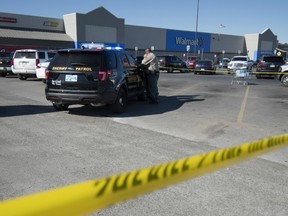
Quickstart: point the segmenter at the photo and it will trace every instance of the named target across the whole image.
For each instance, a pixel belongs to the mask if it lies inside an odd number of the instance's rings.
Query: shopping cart
[[[235,71],[235,75],[232,80],[231,83],[232,86],[235,83],[240,84],[247,85],[249,84],[247,80],[250,78],[250,71],[246,69],[236,69]]]

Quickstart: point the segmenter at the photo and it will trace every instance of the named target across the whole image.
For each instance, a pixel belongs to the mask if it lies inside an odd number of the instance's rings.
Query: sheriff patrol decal
[[[90,67],[76,67],[75,70],[78,71],[87,71],[91,72],[92,70],[92,68]]]

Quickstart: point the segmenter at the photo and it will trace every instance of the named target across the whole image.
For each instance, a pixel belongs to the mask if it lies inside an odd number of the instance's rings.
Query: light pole
[[[190,49],[190,45],[187,45],[186,48],[187,54],[186,61],[188,61],[188,58]]]
[[[196,21],[196,25],[195,36],[194,51],[194,57],[196,54],[196,46],[198,43],[197,37],[198,25],[198,21],[199,7],[199,0],[197,0],[197,6]]]
[[[225,50],[222,50],[222,68],[224,68],[224,58]]]
[[[138,54],[138,48],[139,47],[135,46],[135,58],[137,58]]]

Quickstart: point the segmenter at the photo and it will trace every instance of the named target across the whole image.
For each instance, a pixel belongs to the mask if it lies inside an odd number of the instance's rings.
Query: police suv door
[[[121,56],[124,66],[125,69],[127,74],[127,78],[128,82],[127,81],[128,87],[128,91],[129,97],[135,95],[144,88],[143,82],[141,77],[139,76],[137,70],[136,72],[136,68],[135,61],[131,55],[123,53]]]

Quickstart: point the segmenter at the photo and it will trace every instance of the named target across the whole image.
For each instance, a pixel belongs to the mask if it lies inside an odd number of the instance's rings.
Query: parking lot
[[[68,111],[56,112],[49,101],[45,99],[45,84],[36,79],[20,80],[12,76],[0,79],[0,173],[0,201],[63,186],[142,168],[218,149],[256,140],[269,136],[288,133],[287,121],[288,111],[288,89],[280,85],[277,79],[256,79],[253,75],[248,81],[249,85],[245,86],[231,83],[233,76],[223,72],[215,75],[195,75],[191,73],[164,73],[160,74],[159,84],[160,100],[158,105],[133,100],[128,103],[127,111],[120,115],[113,114],[106,106],[71,106]],[[288,215],[288,186],[287,182],[288,172],[288,149],[285,148],[201,177],[104,209],[94,215],[230,215]]]

